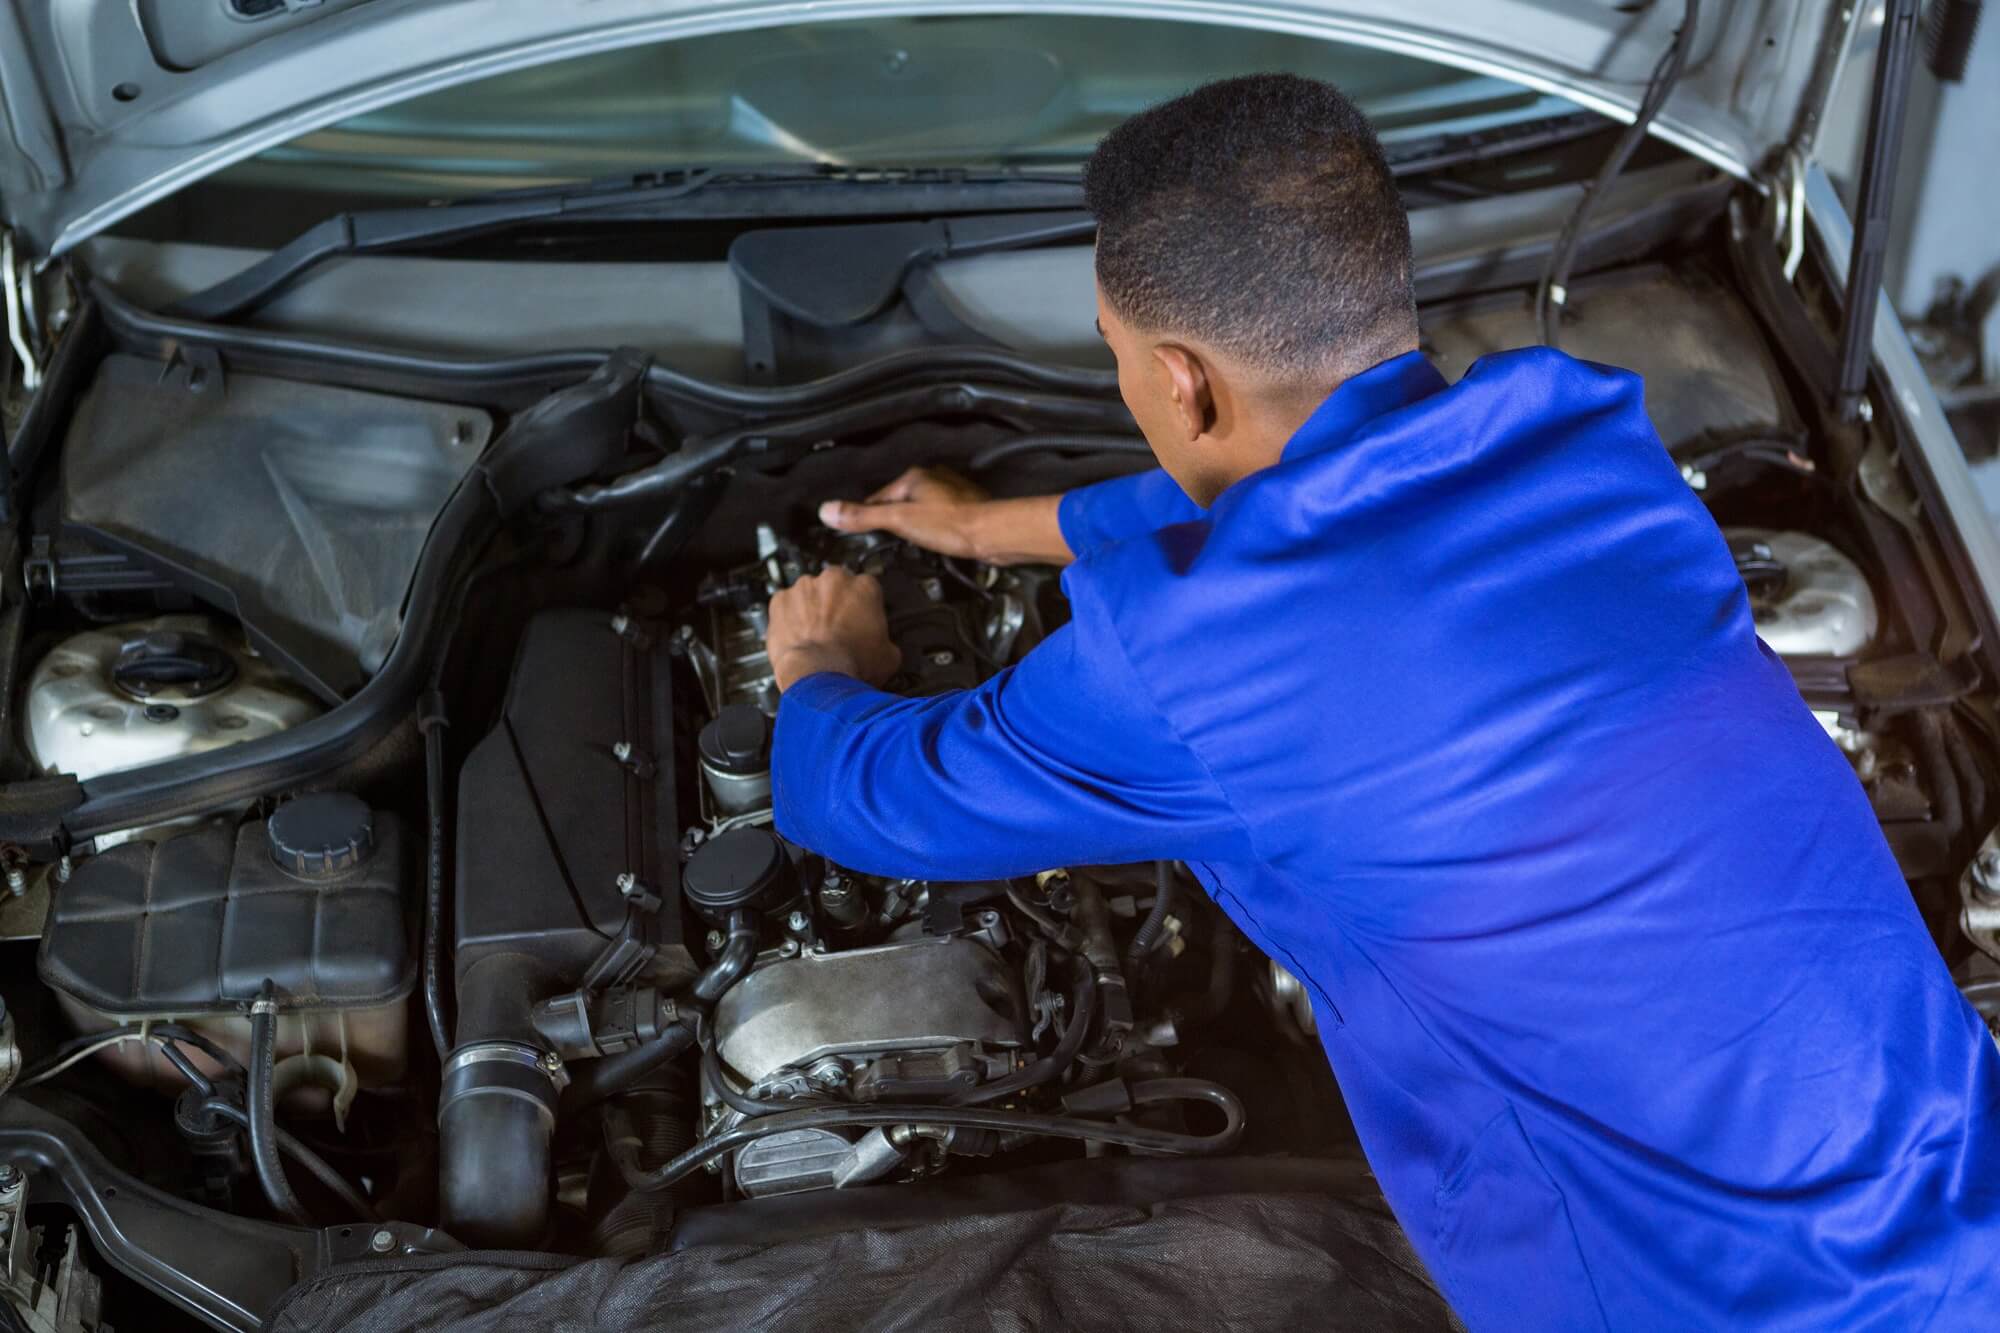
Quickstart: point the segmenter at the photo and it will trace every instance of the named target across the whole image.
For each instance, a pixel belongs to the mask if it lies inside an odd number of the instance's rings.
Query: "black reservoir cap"
[[[302,795],[279,808],[267,821],[266,830],[271,858],[280,870],[297,879],[309,881],[333,879],[364,863],[374,851],[374,813],[367,803],[350,793],[325,792]]]
[[[683,869],[682,889],[685,899],[704,917],[719,924],[734,910],[771,908],[791,896],[790,863],[777,836],[763,827],[741,826],[724,832],[702,844]]]
[[[759,708],[751,705],[733,704],[725,707],[699,732],[698,747],[704,761],[721,772],[741,776],[754,775],[768,770],[770,729],[768,720]]]

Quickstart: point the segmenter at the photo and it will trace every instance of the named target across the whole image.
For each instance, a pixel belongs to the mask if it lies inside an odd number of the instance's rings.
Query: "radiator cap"
[[[374,813],[365,801],[349,793],[325,792],[305,794],[283,805],[267,821],[266,829],[271,858],[281,871],[299,880],[312,881],[335,879],[365,862],[374,850]]]

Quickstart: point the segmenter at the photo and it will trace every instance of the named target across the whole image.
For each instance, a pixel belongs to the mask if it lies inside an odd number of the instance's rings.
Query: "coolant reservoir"
[[[1852,657],[1867,647],[1877,633],[1878,615],[1873,591],[1860,568],[1830,543],[1805,533],[1754,528],[1728,528],[1724,532],[1749,592],[1757,634],[1773,652],[1785,657],[1806,656]]]
[[[48,773],[71,773],[82,779],[170,760],[284,731],[321,713],[319,703],[246,646],[239,631],[208,616],[183,614],[91,630],[61,642],[44,656],[31,675],[23,705],[27,747],[38,769]]]

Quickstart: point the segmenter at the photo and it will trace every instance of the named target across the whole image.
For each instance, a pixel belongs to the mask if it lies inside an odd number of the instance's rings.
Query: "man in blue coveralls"
[[[954,477],[917,471],[864,502],[826,505],[832,527],[887,530],[951,555],[1063,563],[1072,622],[976,690],[909,700],[873,688],[897,666],[876,584],[838,570],[801,581],[771,603],[769,647],[780,686],[773,794],[781,832],[861,872],[955,880],[1016,876],[1059,865],[1182,859],[1244,932],[1309,986],[1327,1054],[1386,1197],[1444,1292],[1473,1328],[1993,1327],[2000,1323],[2000,1055],[1939,959],[1852,771],[1758,638],[1730,551],[1649,426],[1637,377],[1538,348],[1488,356],[1449,386],[1419,353],[1408,225],[1378,143],[1356,108],[1326,84],[1266,75],[1211,85],[1136,117],[1108,136],[1088,165],[1100,319],[1127,403],[1163,467],[1056,497],[994,501]]]

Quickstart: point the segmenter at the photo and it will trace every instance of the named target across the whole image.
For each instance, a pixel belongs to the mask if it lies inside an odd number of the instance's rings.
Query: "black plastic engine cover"
[[[111,1014],[233,1012],[257,995],[263,978],[272,978],[288,1009],[356,1009],[397,1001],[411,993],[416,978],[404,888],[411,878],[406,837],[394,817],[376,811],[370,826],[371,847],[360,863],[311,881],[285,874],[273,861],[264,823],[212,821],[156,841],[133,841],[81,861],[55,897],[39,954],[38,970],[46,984]]]
[[[646,975],[663,987],[690,980],[696,968],[682,938],[673,764],[670,659],[660,627],[633,621],[621,635],[606,612],[584,610],[543,611],[526,624],[500,724],[472,750],[462,769],[459,786],[454,958],[462,1012],[459,1041],[510,1034],[520,1001],[574,986],[626,927],[628,912],[618,877],[627,873],[660,904],[649,925],[658,950]],[[493,982],[472,981],[475,971]]]

